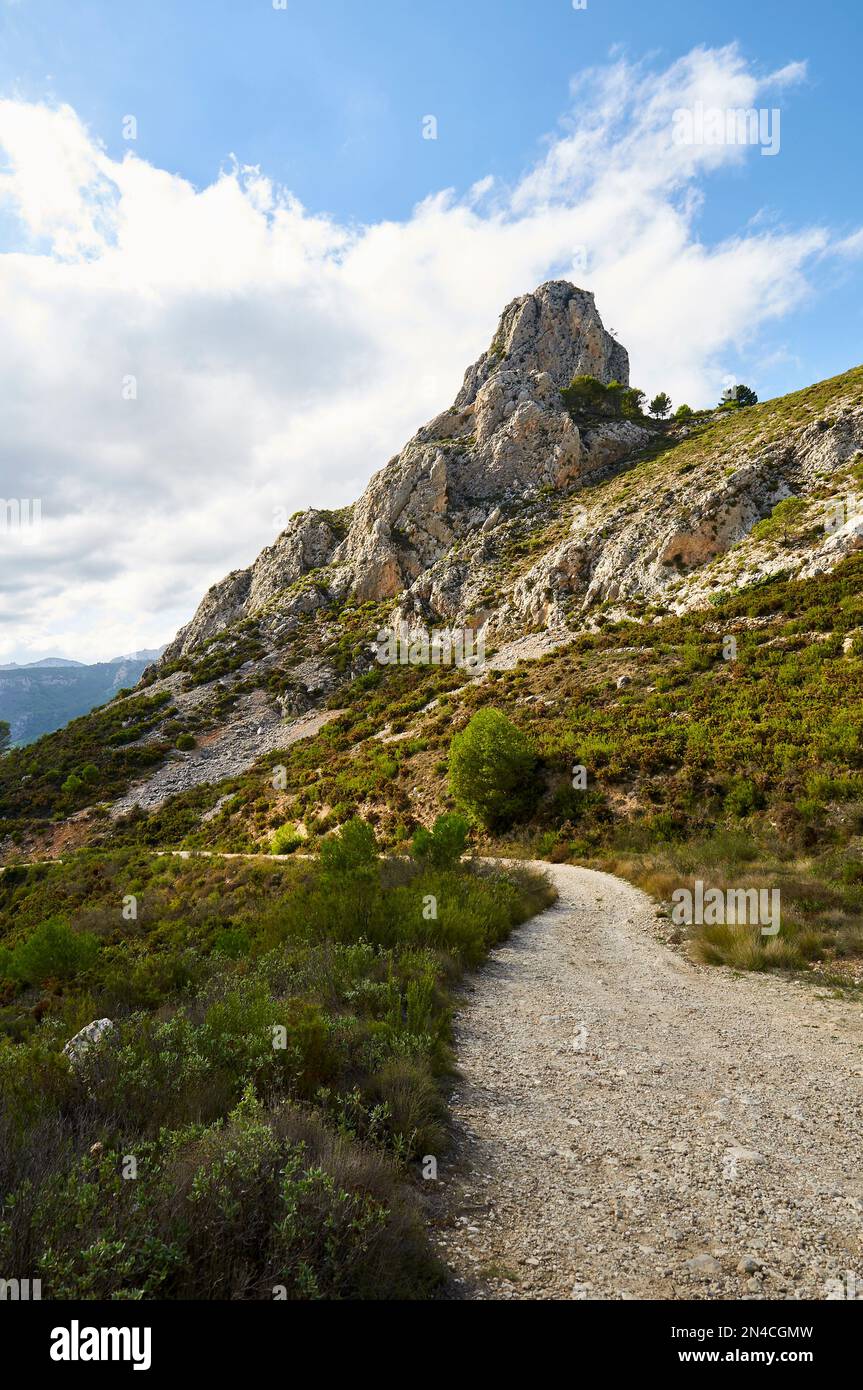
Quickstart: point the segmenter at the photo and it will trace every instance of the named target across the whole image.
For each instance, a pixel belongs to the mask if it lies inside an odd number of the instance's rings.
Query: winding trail
[[[454,1274],[453,1296],[476,1299],[817,1298],[848,1296],[847,1270],[856,1275],[856,1296],[863,1297],[863,1023],[860,1007],[791,981],[693,965],[658,941],[654,904],[640,891],[608,874],[542,863],[559,888],[559,903],[519,928],[470,982],[455,1022],[459,1080],[453,1098],[455,1149],[440,1166],[435,1235]]]

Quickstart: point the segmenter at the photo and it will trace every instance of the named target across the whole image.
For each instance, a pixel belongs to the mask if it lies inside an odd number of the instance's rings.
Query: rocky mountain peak
[[[578,288],[566,280],[548,281],[533,292],[514,299],[504,309],[490,347],[466,372],[464,383],[455,404],[461,408],[472,404],[481,388],[495,372],[504,370],[527,380],[533,374],[547,374],[558,389],[566,388],[576,375],[590,375],[607,384],[613,380],[629,385],[629,361],[627,351],[604,328],[592,293]]]
[[[484,526],[499,507],[528,500],[544,488],[562,489],[594,476],[644,443],[648,435],[631,421],[608,422],[583,434],[566,408],[560,392],[578,375],[584,374],[629,385],[628,353],[603,327],[592,294],[564,281],[552,281],[511,302],[504,310],[490,347],[468,371],[453,406],[419,430],[395,459],[374,477],[356,507],[348,536],[334,557],[334,564],[350,570],[352,590],[362,599],[392,599],[411,586],[461,538]]]
[[[234,572],[208,592],[194,618],[165,652],[162,665],[177,661],[232,624],[265,609],[311,571],[327,571],[327,583],[334,599],[352,591],[360,600],[395,598],[410,587],[460,539],[483,527],[503,506],[532,498],[543,488],[564,488],[595,475],[646,442],[646,433],[630,421],[617,421],[585,433],[573,422],[560,394],[576,375],[589,374],[604,382],[630,382],[627,351],[604,328],[592,294],[565,281],[551,281],[506,305],[489,348],[467,371],[454,405],[424,426],[371,482],[353,509],[348,535],[338,535],[325,513],[314,510],[299,514],[248,570]],[[318,601],[314,593],[296,593],[290,603],[301,610]]]

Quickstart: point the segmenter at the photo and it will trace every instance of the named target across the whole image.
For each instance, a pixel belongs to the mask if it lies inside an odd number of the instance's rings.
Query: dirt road
[[[510,1299],[783,1298],[863,1297],[863,1019],[858,1005],[827,998],[826,991],[780,979],[692,965],[657,940],[654,905],[643,893],[611,876],[573,867],[544,865],[561,891],[558,904],[519,929],[472,980],[456,1023],[460,1080],[453,1096],[457,1148],[440,1166],[442,1214],[436,1237],[454,1272],[457,1297]]]

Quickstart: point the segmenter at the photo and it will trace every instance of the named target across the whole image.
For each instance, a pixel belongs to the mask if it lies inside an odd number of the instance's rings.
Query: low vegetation
[[[423,1160],[442,1155],[448,1138],[442,1084],[450,1071],[450,998],[461,973],[554,895],[539,876],[459,862],[467,828],[453,819],[433,827],[413,858],[380,860],[372,827],[354,819],[327,841],[319,861],[187,859],[133,849],[79,852],[64,863],[6,869],[0,879],[0,1267],[16,1276],[42,1278],[43,1297],[98,1299],[418,1298],[432,1293],[442,1275],[422,1222]],[[62,1048],[85,1024],[103,1017],[114,1022],[102,1040],[70,1061]]]

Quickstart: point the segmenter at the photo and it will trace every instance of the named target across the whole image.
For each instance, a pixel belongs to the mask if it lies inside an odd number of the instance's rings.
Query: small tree
[[[652,415],[658,418],[665,418],[669,413],[671,406],[671,398],[664,392],[660,392],[654,397],[649,406],[649,410]]]
[[[9,722],[0,719],[0,754],[4,753],[8,749],[11,735]]]
[[[694,412],[688,404],[682,404],[676,409],[674,417],[675,419],[686,420],[692,417]]]
[[[758,400],[757,394],[750,388],[742,383],[725,388],[722,394],[719,407],[730,409],[749,406],[757,404]]]
[[[464,731],[454,737],[449,753],[449,783],[454,799],[471,815],[490,829],[502,828],[530,811],[535,803],[538,792],[535,780],[537,757],[530,740],[497,709],[489,708],[477,711]]]
[[[805,500],[794,495],[779,502],[773,509],[769,517],[764,519],[753,528],[751,534],[754,540],[776,540],[781,532],[782,543],[788,545],[791,533],[790,529],[807,513],[807,504]]]
[[[89,969],[94,963],[100,948],[98,937],[88,932],[75,933],[65,919],[53,918],[43,923],[13,949],[7,969],[12,978],[27,984],[39,985],[52,978],[63,980],[71,979]]]
[[[613,396],[610,404],[608,388],[595,377],[584,374],[573,378],[570,386],[561,392],[565,405],[573,414],[585,416],[595,416],[607,414],[613,407]]]
[[[576,417],[588,420],[595,418],[642,418],[645,392],[637,388],[625,386],[615,379],[605,384],[589,374],[573,377],[571,384],[561,392],[566,408]]]
[[[457,814],[446,814],[437,818],[431,831],[420,827],[414,834],[412,845],[413,857],[438,869],[452,869],[458,863],[465,849],[470,828],[469,822],[463,817]]]
[[[324,840],[321,849],[321,862],[324,874],[335,880],[366,880],[378,877],[378,849],[374,828],[359,818],[353,818],[345,823],[338,834]]]
[[[643,417],[644,412],[645,392],[637,388],[631,387],[623,389],[621,397],[621,411],[624,418],[630,418],[639,419]]]

